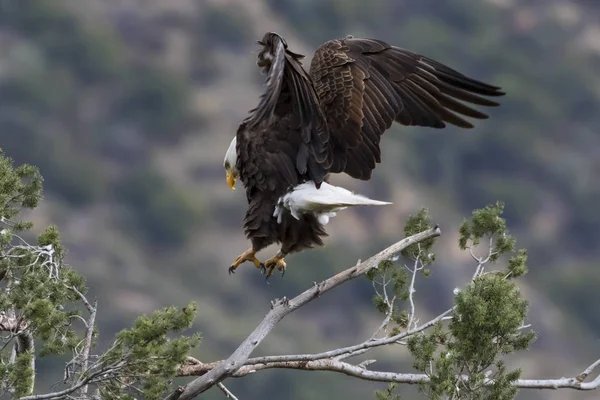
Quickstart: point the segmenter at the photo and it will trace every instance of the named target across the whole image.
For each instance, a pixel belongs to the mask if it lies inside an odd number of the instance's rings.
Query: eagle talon
[[[251,248],[250,248],[236,258],[236,259],[232,264],[228,270],[229,274],[235,273],[235,271],[243,262],[249,261],[253,263],[257,268],[262,268],[260,267],[264,264],[258,260],[255,255],[257,253]]]
[[[274,266],[268,268],[268,272],[266,266],[265,269],[266,275],[265,279],[267,282],[268,284],[269,279],[271,276],[273,272],[274,268]]]
[[[268,273],[265,278],[265,281],[269,286],[270,284],[269,280],[270,276]]]
[[[278,270],[281,271],[281,276],[283,277],[285,273],[286,268],[286,264],[283,256],[280,252],[278,254],[271,258],[265,261],[264,266],[265,270],[269,269],[266,278],[267,281],[273,273],[276,266]]]

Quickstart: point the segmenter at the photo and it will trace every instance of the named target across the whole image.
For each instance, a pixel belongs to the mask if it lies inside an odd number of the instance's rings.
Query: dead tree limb
[[[394,244],[363,262],[347,269],[305,291],[292,299],[283,298],[272,302],[271,310],[267,314],[262,321],[232,354],[228,359],[218,364],[206,374],[197,378],[185,386],[184,391],[179,395],[178,400],[189,400],[236,373],[246,362],[253,351],[272,330],[285,316],[330,290],[353,279],[366,273],[373,268],[377,267],[382,261],[388,260],[398,253],[410,246],[424,240],[440,236],[441,230],[437,226],[428,230],[406,238]]]

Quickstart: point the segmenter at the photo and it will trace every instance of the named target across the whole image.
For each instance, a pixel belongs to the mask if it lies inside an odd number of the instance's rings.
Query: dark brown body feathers
[[[266,89],[258,105],[247,119],[241,123],[237,133],[237,168],[245,188],[249,206],[244,222],[245,231],[256,252],[275,242],[281,243],[284,254],[323,244],[322,239],[327,234],[314,215],[306,214],[298,221],[287,212],[280,225],[272,214],[279,198],[296,185],[311,179],[319,187],[329,173],[346,173],[356,179],[369,180],[377,163],[381,163],[380,137],[395,122],[406,125],[444,128],[449,123],[465,129],[474,126],[463,118],[487,119],[487,115],[464,103],[490,107],[499,104],[481,96],[502,96],[500,88],[467,77],[436,61],[375,39],[346,38],[327,41],[315,51],[308,74],[300,62],[304,56],[289,51],[284,39],[273,33],[267,33],[259,43],[264,46],[256,63],[267,75]]]

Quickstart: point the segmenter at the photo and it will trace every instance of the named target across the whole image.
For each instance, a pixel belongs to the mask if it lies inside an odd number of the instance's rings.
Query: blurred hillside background
[[[420,281],[417,294],[421,320],[450,306],[453,288],[462,285],[475,270],[471,259],[458,249],[456,230],[472,209],[503,199],[510,229],[530,254],[530,271],[520,286],[531,303],[530,320],[540,336],[531,350],[509,360],[525,368],[524,378],[575,376],[600,355],[600,316],[596,302],[600,300],[600,206],[600,3],[587,0],[0,0],[0,147],[18,163],[28,162],[39,166],[45,178],[45,201],[31,216],[39,227],[57,223],[69,251],[67,260],[88,278],[91,295],[99,300],[100,346],[105,346],[115,332],[129,326],[137,315],[168,305],[197,300],[199,307],[196,327],[205,337],[194,355],[205,362],[227,357],[263,317],[273,297],[291,296],[401,238],[403,221],[424,206],[443,230],[431,279]],[[491,110],[491,118],[470,131],[394,127],[383,137],[383,161],[370,182],[356,182],[341,176],[332,181],[377,199],[392,201],[394,206],[346,211],[329,223],[327,247],[289,257],[285,279],[274,276],[270,286],[252,266],[244,265],[235,276],[227,276],[228,265],[247,245],[241,225],[246,205],[243,190],[228,190],[221,161],[239,122],[257,102],[263,80],[255,64],[259,40],[267,30],[281,33],[294,51],[309,55],[326,40],[347,35],[373,37],[425,54],[476,78],[502,86],[507,92],[500,108]],[[284,320],[260,347],[255,355],[314,352],[351,344],[369,337],[381,320],[371,305],[372,288],[365,278],[338,289]],[[242,399],[369,399],[380,385],[334,374],[291,371],[268,371],[231,381],[228,387]],[[411,362],[402,348],[374,353],[380,369],[410,372]],[[598,399],[600,393],[520,391],[519,399]],[[63,359],[40,359],[39,372],[46,387],[62,378]],[[205,398],[218,400],[224,396],[214,388]],[[414,394],[414,388],[402,388],[401,394]]]

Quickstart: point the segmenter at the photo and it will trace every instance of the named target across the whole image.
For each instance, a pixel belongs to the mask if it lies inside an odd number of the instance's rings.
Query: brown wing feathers
[[[496,87],[472,79],[434,60],[397,47],[391,46],[379,40],[363,39],[347,39],[351,56],[356,55],[357,60],[366,59],[370,61],[369,67],[379,73],[374,76],[379,75],[393,86],[395,94],[385,97],[393,108],[399,99],[403,106],[397,121],[406,125],[429,126],[439,128],[445,127],[445,122],[464,128],[473,128],[472,124],[454,113],[477,119],[486,119],[487,115],[456,101],[456,99],[483,106],[495,106],[499,104],[477,95],[498,96],[505,94]],[[374,78],[373,84],[380,88],[388,88]],[[363,63],[356,63],[364,68]]]
[[[443,128],[449,123],[464,128],[473,128],[472,124],[463,118],[487,119],[487,115],[463,103],[491,107],[499,104],[480,96],[500,96],[504,94],[499,88],[470,78],[436,61],[404,49],[392,46],[380,40],[347,38],[326,42],[316,51],[311,64],[310,72],[328,124],[335,157],[330,172],[345,172],[357,179],[369,179],[376,163],[380,162],[380,137],[395,121],[401,124]]]

